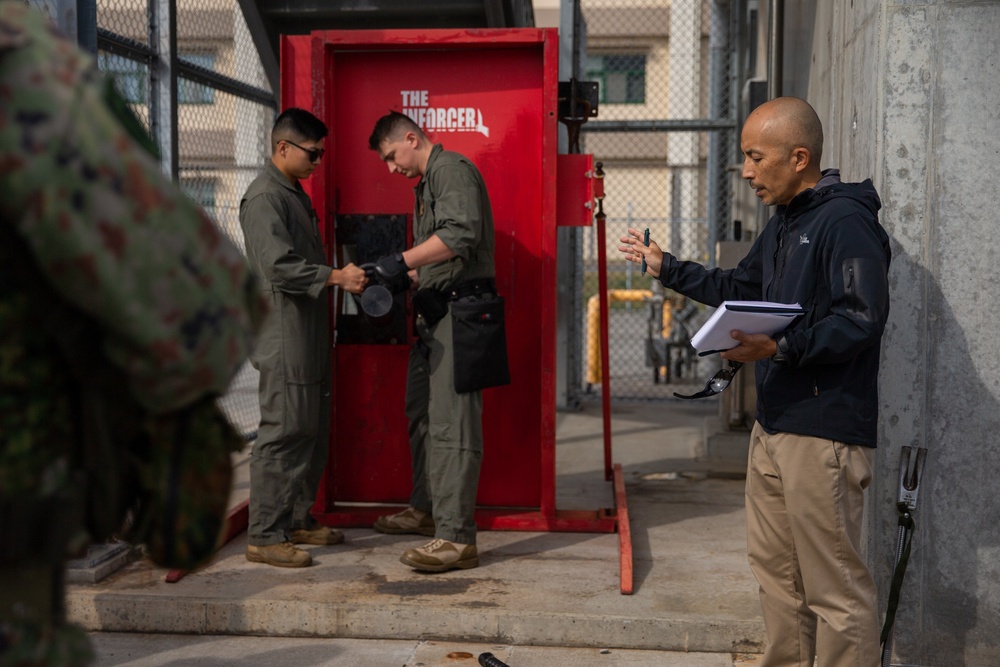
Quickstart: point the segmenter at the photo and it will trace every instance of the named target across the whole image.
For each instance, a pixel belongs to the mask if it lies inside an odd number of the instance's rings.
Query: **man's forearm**
[[[441,240],[437,235],[433,235],[425,241],[410,249],[402,253],[404,261],[409,268],[413,269],[428,265],[435,264],[448,260],[456,256],[456,253]]]

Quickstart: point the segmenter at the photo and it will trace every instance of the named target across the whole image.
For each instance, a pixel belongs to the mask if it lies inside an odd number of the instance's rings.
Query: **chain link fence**
[[[107,75],[155,140],[166,168],[175,176],[183,192],[200,204],[241,250],[245,248],[238,218],[240,197],[265,164],[270,154],[269,137],[276,106],[259,57],[237,0],[96,0],[97,66]],[[256,371],[247,363],[237,374],[219,405],[230,420],[248,439],[255,437],[259,421]],[[33,0],[33,4],[63,28],[66,3],[56,0]]]
[[[580,149],[604,163],[607,224],[611,392],[614,399],[663,399],[694,390],[719,367],[717,359],[699,359],[687,342],[710,312],[666,289],[619,257],[618,240],[628,228],[649,229],[651,238],[677,258],[715,265],[715,242],[732,238],[730,210],[731,175],[726,168],[736,160],[735,124],[718,124],[734,116],[729,90],[734,49],[717,13],[729,7],[713,0],[579,0],[588,35],[580,78],[600,84],[600,116],[583,127]],[[174,24],[167,0],[98,0],[96,4],[98,66],[106,72],[160,145],[166,164],[186,193],[200,203],[238,245],[244,247],[237,216],[240,196],[269,157],[268,135],[275,116],[274,98],[237,0],[176,0]],[[581,387],[568,387],[574,396],[596,396],[602,388],[597,335],[597,251],[595,233],[585,229],[577,262],[579,308],[572,325],[578,328]],[[248,366],[241,370],[221,404],[237,426],[251,437],[259,421],[255,372]],[[163,92],[173,66],[177,87]],[[55,0],[35,0],[34,4],[51,11]]]
[[[660,286],[657,280],[642,275],[636,266],[621,259],[618,244],[627,229],[649,230],[651,240],[680,259],[715,265],[715,242],[731,238],[729,205],[735,133],[730,98],[731,45],[725,29],[729,8],[711,0],[580,0],[587,33],[583,80],[599,82],[599,117],[582,127],[581,150],[603,163],[605,174],[606,251],[609,295],[610,388],[613,399],[673,399],[673,392],[694,393],[718,368],[718,358],[699,359],[688,341],[711,313],[704,307]],[[582,277],[582,310],[576,319],[583,333],[582,380],[584,396],[600,394],[601,370],[597,348],[598,252],[596,236],[592,229],[584,237],[577,273]]]
[[[183,190],[203,207],[245,253],[245,245],[239,222],[239,204],[244,192],[270,157],[270,131],[276,117],[273,107],[216,88],[191,76],[179,76],[177,93],[178,109],[177,115],[179,182]],[[236,0],[177,0],[177,32],[178,58],[186,63],[271,93],[256,49]],[[232,382],[220,405],[229,418],[248,438],[255,437],[260,417],[257,390],[258,372],[246,362]]]

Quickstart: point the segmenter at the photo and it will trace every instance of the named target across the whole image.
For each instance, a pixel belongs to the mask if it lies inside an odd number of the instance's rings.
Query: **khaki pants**
[[[436,537],[464,544],[476,543],[475,504],[483,451],[482,428],[482,392],[456,393],[454,387],[454,364],[450,307],[449,313],[432,328],[427,328],[422,317],[417,318],[417,330],[420,340],[411,351],[409,362],[406,402],[413,471],[413,489],[410,502],[412,507],[432,514],[436,524]]]
[[[864,490],[871,481],[875,449],[811,437],[782,433],[769,435],[756,423],[751,434],[746,485],[746,502],[749,562],[760,587],[760,597],[768,638],[762,667],[812,667],[816,655],[819,667],[875,667],[880,664],[879,629],[876,587],[860,551]]]

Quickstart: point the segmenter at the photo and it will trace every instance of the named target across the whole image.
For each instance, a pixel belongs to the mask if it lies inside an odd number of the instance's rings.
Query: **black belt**
[[[496,294],[496,287],[494,278],[484,278],[458,283],[449,289],[444,291],[450,301],[454,301],[463,298],[487,293],[492,294]]]

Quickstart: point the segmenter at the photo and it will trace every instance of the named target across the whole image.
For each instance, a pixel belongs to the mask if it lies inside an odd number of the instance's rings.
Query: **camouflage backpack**
[[[266,309],[243,256],[210,219],[172,185],[149,154],[135,146],[138,121],[123,122],[124,105],[94,68],[92,59],[52,33],[43,16],[21,4],[0,1],[0,199],[0,384],[0,514],[6,535],[0,548],[0,562],[15,564],[45,554],[48,561],[60,563],[69,549],[120,532],[128,517],[128,537],[146,544],[155,562],[174,567],[192,567],[213,553],[226,508],[230,483],[230,453],[244,445],[214,404],[246,356]]]

